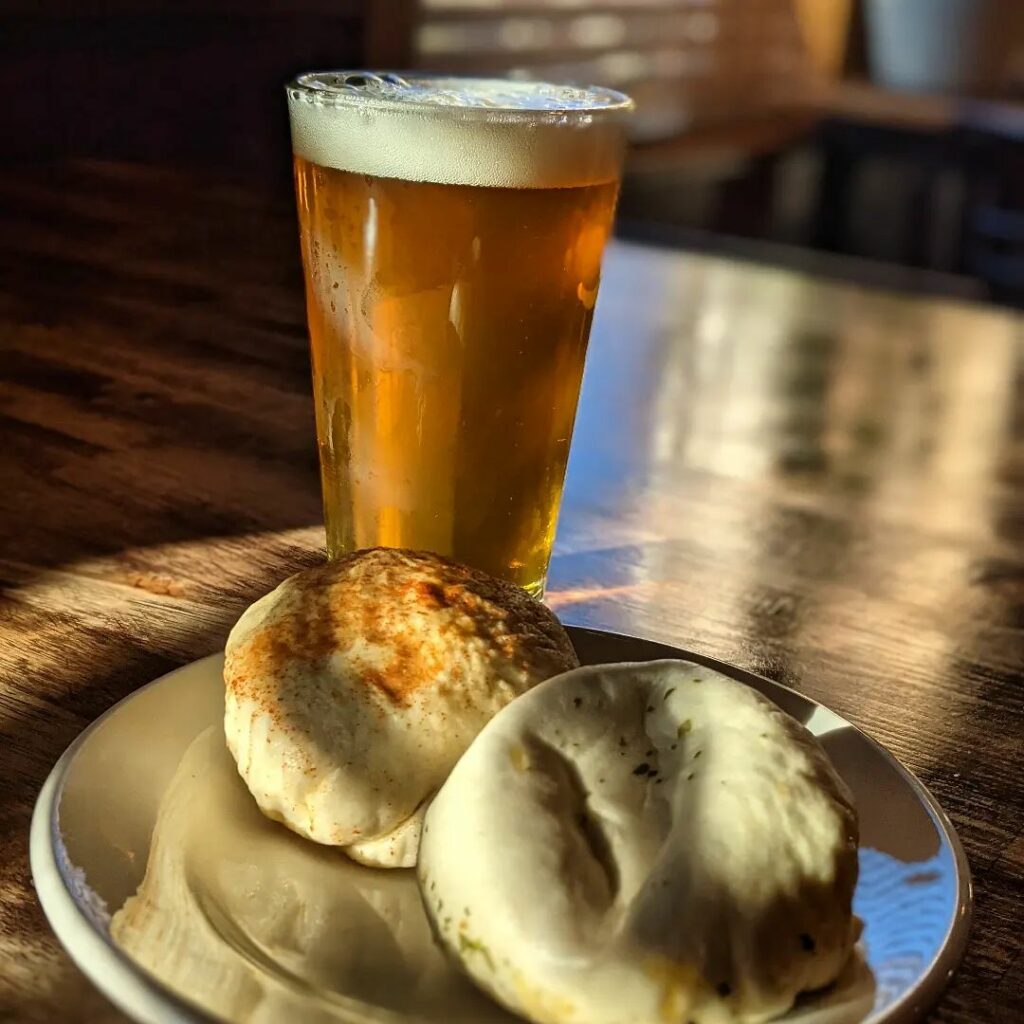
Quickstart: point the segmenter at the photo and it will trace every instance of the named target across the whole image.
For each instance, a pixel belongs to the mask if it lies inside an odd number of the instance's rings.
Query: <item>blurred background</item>
[[[302,0],[0,0],[0,160],[21,162],[71,157],[189,167],[218,178],[243,178],[290,195],[289,152],[282,83],[297,71],[314,67],[420,68],[610,85],[633,95],[639,106],[620,208],[620,234],[899,288],[1024,305],[1024,3],[1011,0]]]

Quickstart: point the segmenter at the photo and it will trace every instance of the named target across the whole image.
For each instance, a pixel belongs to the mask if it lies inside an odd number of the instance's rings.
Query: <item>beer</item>
[[[445,554],[541,593],[551,552],[604,246],[610,230],[617,191],[625,98],[616,93],[508,83],[335,74],[302,77],[289,91],[328,551],[331,556],[374,545],[414,547]]]

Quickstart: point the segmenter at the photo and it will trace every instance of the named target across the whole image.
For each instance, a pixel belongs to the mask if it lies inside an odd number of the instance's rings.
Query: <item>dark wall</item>
[[[364,5],[353,0],[304,2],[281,0],[178,0],[106,0],[68,4],[46,0],[0,1],[0,160],[29,160],[76,156],[122,159],[176,166],[201,166],[256,180],[275,181],[287,174],[288,146],[283,83],[297,71],[316,66],[360,66],[364,61]]]

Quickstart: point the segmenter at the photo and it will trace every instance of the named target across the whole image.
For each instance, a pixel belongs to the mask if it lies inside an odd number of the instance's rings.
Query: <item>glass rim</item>
[[[553,83],[540,80],[471,76],[422,71],[403,72],[355,69],[329,69],[301,72],[285,84],[285,89],[290,98],[329,107],[373,111],[423,112],[447,118],[539,122],[578,120],[584,122],[626,116],[633,112],[635,103],[628,95],[604,86],[579,86]],[[385,94],[361,91],[356,87],[366,81],[385,87],[445,85],[457,90],[460,85],[490,87],[503,96],[497,103],[443,103],[420,99],[413,93],[399,98]],[[555,101],[550,105],[530,106],[509,101],[508,94],[522,93],[526,97],[530,87],[548,90],[548,99]],[[557,93],[566,93],[567,101],[563,104],[557,104]],[[569,102],[569,96],[576,96],[577,102]]]

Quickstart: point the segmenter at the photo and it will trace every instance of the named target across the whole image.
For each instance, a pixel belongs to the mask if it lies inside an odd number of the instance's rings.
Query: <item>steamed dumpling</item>
[[[541,1024],[698,1024],[764,1020],[787,1010],[799,993],[832,983],[846,963],[859,931],[850,907],[857,874],[857,821],[849,793],[811,733],[754,690],[697,664],[665,661],[578,669],[544,683],[500,712],[469,747],[426,812],[418,870],[425,905],[442,942],[480,986],[507,1007]]]
[[[232,630],[225,650],[225,735],[241,775],[263,813],[313,841],[343,848],[354,859],[377,866],[401,867],[415,864],[424,801],[438,788],[469,743],[496,712],[537,683],[579,664],[567,635],[552,613],[515,586],[433,555],[394,549],[370,549],[295,575],[249,608]]]

